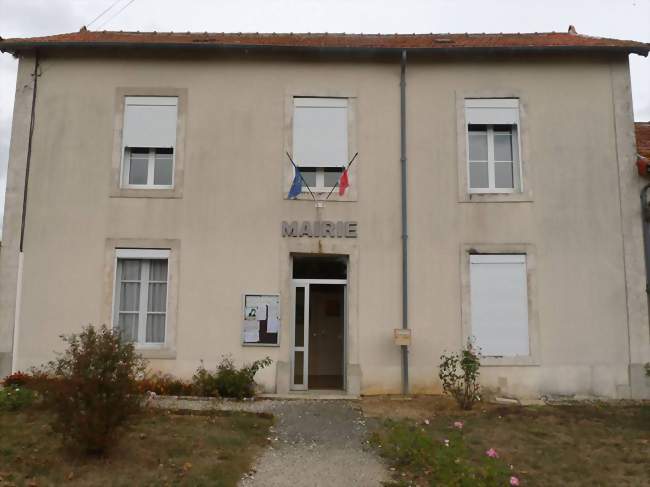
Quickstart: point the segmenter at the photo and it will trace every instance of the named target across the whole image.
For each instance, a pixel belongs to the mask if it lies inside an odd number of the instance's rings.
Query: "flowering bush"
[[[457,402],[460,408],[464,410],[470,410],[476,401],[480,400],[480,386],[478,382],[480,363],[480,351],[473,344],[469,338],[466,347],[459,352],[441,356],[441,363],[439,367],[439,375],[444,393],[452,396]]]
[[[423,480],[432,486],[483,487],[494,487],[519,486],[519,479],[513,475],[512,469],[500,459],[497,451],[492,447],[479,458],[473,457],[472,453],[466,445],[463,434],[463,423],[457,420],[449,430],[445,438],[436,440],[421,427],[404,421],[399,422],[387,421],[384,432],[373,435],[372,443],[379,447],[381,454],[396,468],[402,471],[402,479],[407,473],[414,479]]]
[[[104,326],[97,329],[91,325],[83,329],[81,333],[61,337],[67,345],[65,352],[42,369],[50,378],[42,388],[44,403],[53,413],[52,427],[69,445],[77,447],[88,453],[103,453],[117,439],[119,430],[140,409],[142,400],[137,386],[136,377],[145,371],[145,363],[135,352],[133,344],[123,342],[117,332]]]
[[[25,386],[29,381],[32,377],[27,373],[22,372],[18,371],[7,376],[3,379],[2,384],[6,387],[16,387]]]

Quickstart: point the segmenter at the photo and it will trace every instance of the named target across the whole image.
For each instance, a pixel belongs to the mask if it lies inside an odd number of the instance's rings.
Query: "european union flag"
[[[302,191],[302,179],[299,168],[295,166],[295,173],[293,181],[290,189],[288,195],[288,199],[295,199]]]

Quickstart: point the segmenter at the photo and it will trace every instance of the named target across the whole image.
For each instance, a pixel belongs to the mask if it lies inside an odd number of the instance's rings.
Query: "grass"
[[[520,478],[522,486],[650,486],[650,403],[600,403],[530,407],[477,405],[474,411],[462,412],[447,406],[439,407],[441,399],[437,402],[415,401],[406,404],[397,422],[412,427],[416,425],[418,430],[432,438],[438,445],[449,436],[452,423],[458,420],[464,421],[463,436],[471,462],[484,458],[486,449],[493,448],[499,452],[501,461],[514,466],[513,473]],[[429,478],[408,465],[402,465],[394,455],[383,453],[395,470],[395,478],[400,480],[399,485],[428,485]],[[377,423],[375,438],[388,438],[395,423],[383,420]],[[385,445],[382,450],[391,452],[402,445]],[[370,404],[369,412],[377,412],[377,405]],[[384,410],[379,416],[390,417]]]
[[[234,486],[245,472],[249,470],[255,458],[267,442],[268,430],[273,421],[270,417],[244,413],[215,413],[208,415],[178,415],[160,412],[148,411],[139,418],[115,447],[103,458],[84,458],[63,449],[57,437],[51,433],[45,412],[36,410],[18,413],[0,412],[0,486],[27,486],[32,487],[48,485],[93,486],[142,486],[157,485]]]

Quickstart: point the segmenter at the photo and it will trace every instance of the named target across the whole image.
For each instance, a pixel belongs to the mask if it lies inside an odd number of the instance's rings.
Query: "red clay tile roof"
[[[82,28],[79,32],[41,37],[4,39],[0,40],[0,50],[14,52],[27,49],[51,47],[174,47],[178,48],[199,47],[270,47],[286,49],[314,48],[325,49],[362,49],[397,50],[401,49],[447,51],[550,51],[554,50],[631,52],[647,56],[650,44],[633,41],[584,36],[572,33],[462,34],[361,34],[327,33],[177,33],[92,31]]]
[[[637,153],[642,156],[650,159],[650,121],[648,122],[635,122],[635,129],[637,149]]]

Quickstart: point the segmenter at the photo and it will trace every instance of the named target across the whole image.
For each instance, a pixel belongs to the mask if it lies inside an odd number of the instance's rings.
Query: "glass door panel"
[[[293,285],[293,291],[292,295],[293,301],[292,351],[291,358],[291,390],[307,390],[308,386],[308,374],[306,373],[308,361],[309,321],[309,284],[299,284],[297,283]]]

